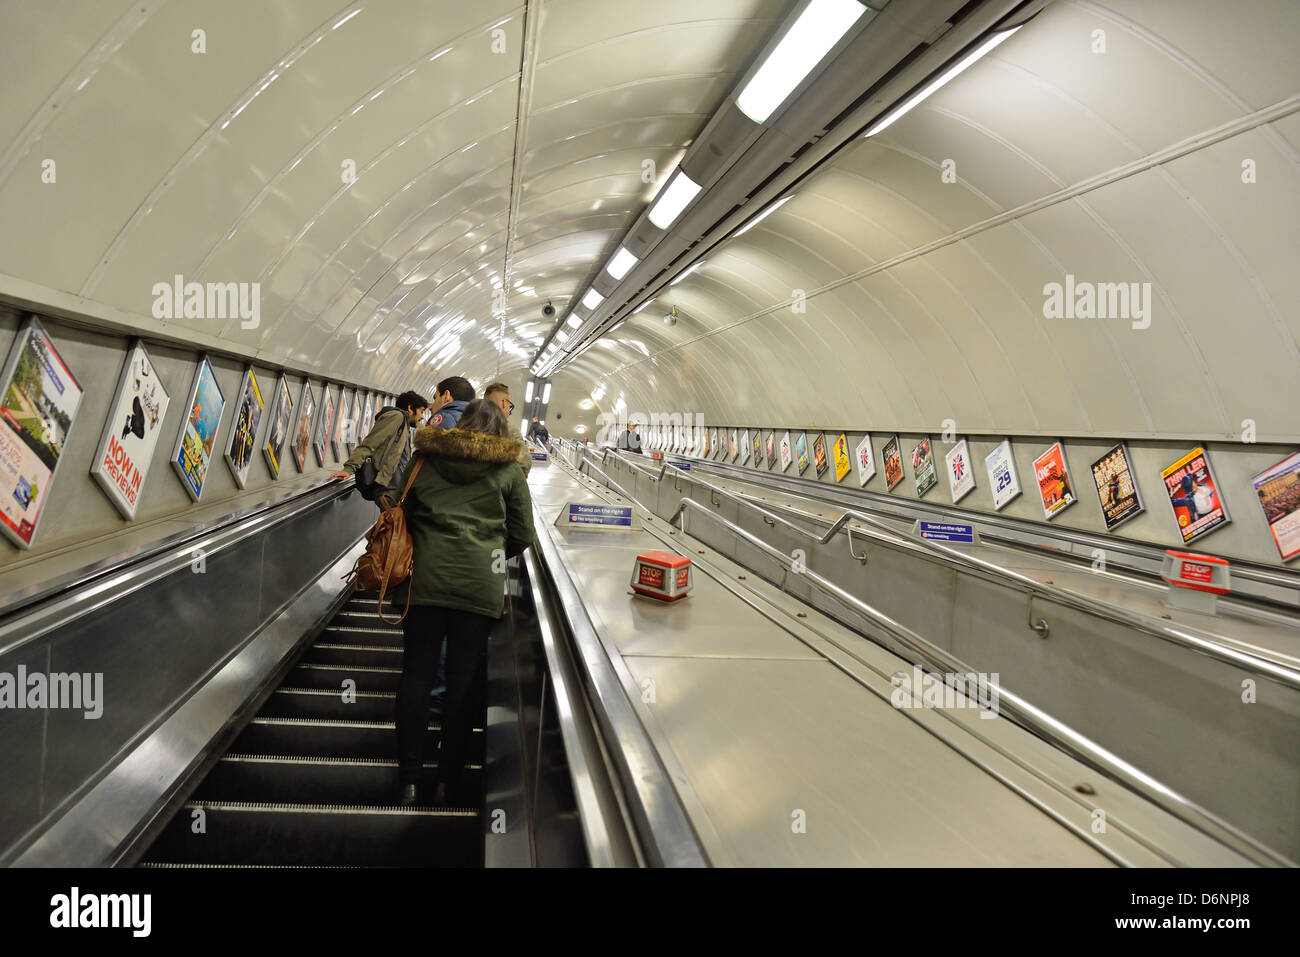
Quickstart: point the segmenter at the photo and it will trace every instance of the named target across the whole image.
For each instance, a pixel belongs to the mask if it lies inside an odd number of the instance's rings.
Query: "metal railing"
[[[1000,710],[1017,724],[1168,811],[1187,824],[1258,863],[1294,867],[1293,862],[1056,719],[999,685],[995,687]],[[917,662],[940,674],[968,674],[974,671],[961,660],[928,641],[922,636],[805,567],[798,575],[864,617],[913,654]],[[669,521],[687,533],[685,518],[688,511],[696,511],[783,565],[793,569],[795,559],[688,496],[683,498]]]
[[[1300,672],[1102,600],[1039,581],[989,561],[972,556],[930,539],[908,536],[878,518],[854,509],[847,510],[835,520],[824,535],[820,536],[742,496],[720,487],[693,473],[687,480],[709,489],[711,494],[724,498],[759,515],[768,526],[780,525],[820,545],[825,545],[843,529],[847,531],[850,554],[861,560],[853,551],[850,522],[855,520],[885,533],[897,543],[907,547],[921,547],[943,557],[946,561],[965,567],[1030,595],[1043,597],[1072,608],[1134,629],[1276,682],[1292,690],[1300,691]],[[661,481],[669,467],[679,474],[674,479],[682,478],[680,470],[665,461],[656,472],[628,459],[627,455],[606,448],[602,457],[602,465],[612,451],[620,462],[656,481]],[[595,454],[584,449],[583,461]],[[633,497],[619,486],[620,491],[635,502]],[[1038,631],[1039,626],[1031,621],[1028,625]]]

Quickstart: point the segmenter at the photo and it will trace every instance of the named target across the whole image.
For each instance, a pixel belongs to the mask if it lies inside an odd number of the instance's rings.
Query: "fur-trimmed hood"
[[[482,432],[434,427],[425,427],[415,431],[414,446],[417,451],[426,455],[441,475],[449,481],[461,484],[477,481],[494,468],[517,462],[523,446],[521,442]]]

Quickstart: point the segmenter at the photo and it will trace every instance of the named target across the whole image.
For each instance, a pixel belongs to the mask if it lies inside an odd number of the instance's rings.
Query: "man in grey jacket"
[[[371,458],[376,467],[376,485],[384,486],[390,485],[394,477],[402,472],[412,453],[410,428],[419,424],[428,406],[428,401],[414,391],[407,391],[397,398],[397,405],[383,407],[377,415],[372,429],[357,445],[340,470],[331,474],[334,479],[346,479],[355,474],[367,457]]]

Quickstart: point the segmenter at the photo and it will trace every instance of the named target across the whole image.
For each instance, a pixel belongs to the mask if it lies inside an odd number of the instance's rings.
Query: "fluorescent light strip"
[[[863,14],[867,9],[856,0],[813,0],[792,26],[737,98],[737,107],[756,123],[764,123]]]
[[[652,224],[661,229],[667,229],[701,190],[700,186],[694,182],[683,172],[679,170],[675,173],[673,178],[661,197],[652,208],[649,214],[649,219]]]
[[[864,134],[864,138],[872,136],[884,130],[909,112],[922,101],[952,80],[970,66],[1015,33],[1021,27],[1017,27],[994,35],[907,101],[875,124]]]
[[[685,279],[698,269],[703,262],[697,262],[691,266],[669,283],[670,286],[675,285]]]
[[[762,212],[752,219],[733,235],[739,236],[744,234],[774,212],[791,199],[793,198],[793,193],[781,199],[770,205]]]
[[[581,303],[589,309],[593,309],[601,303],[606,298],[592,287],[583,297]]]
[[[606,266],[606,270],[614,279],[619,280],[623,279],[631,269],[639,260],[624,248],[620,246],[617,252]]]
[[[575,315],[570,315],[567,321],[567,325],[573,328],[577,328],[581,326],[582,322],[582,319]]]
[[[541,402],[544,404],[548,404],[551,390],[551,383],[547,382],[544,387],[541,398]]]

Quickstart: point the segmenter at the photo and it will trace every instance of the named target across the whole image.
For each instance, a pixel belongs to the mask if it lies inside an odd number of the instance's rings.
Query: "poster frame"
[[[188,400],[184,407],[185,412],[178,435],[171,454],[171,463],[184,489],[194,502],[199,502],[213,463],[210,457],[204,471],[202,481],[197,492],[192,488],[179,460],[189,423],[190,416],[194,407],[204,368],[209,368],[212,373],[212,380],[222,401],[221,409],[215,426],[213,444],[215,448],[224,419],[225,408],[228,403],[218,380],[215,367],[211,363],[209,353],[200,353],[198,364],[188,394]]]
[[[933,448],[932,440],[929,435],[925,435],[917,442],[912,451],[914,485],[918,499],[923,498],[926,493],[937,485],[937,470],[934,463]],[[918,466],[917,453],[924,446],[926,451],[923,462],[929,471],[929,482],[922,487],[922,468]]]
[[[790,431],[786,430],[783,433],[779,443],[779,448],[781,463],[781,472],[787,472],[793,460],[792,453],[792,443]]]
[[[275,394],[276,402],[265,432],[262,451],[269,470],[273,479],[280,479],[283,461],[282,454],[292,420],[294,405],[289,389],[287,374],[281,374],[277,383]],[[271,448],[272,433],[279,417],[280,409],[286,402],[288,405],[290,420],[286,425],[286,433],[282,436],[280,449],[274,453]]]
[[[317,424],[313,432],[311,444],[320,468],[326,466],[326,452],[329,451],[330,441],[329,436],[334,426],[335,410],[332,398],[332,384],[326,379],[323,383],[321,407],[317,417]],[[327,406],[330,410],[330,416],[326,422],[325,411]]]
[[[945,461],[946,471],[953,503],[956,504],[976,487],[975,475],[970,452],[968,440],[963,437],[956,442],[945,454]],[[954,481],[953,470],[953,456],[960,451],[963,455],[967,468],[966,479],[964,483],[958,483]]]
[[[170,403],[171,397],[142,339],[136,338],[130,342],[117,386],[91,467],[90,474],[122,516],[132,522],[135,518],[149,477],[152,461],[157,453],[162,429]],[[115,436],[123,415],[122,407],[131,381],[131,372],[137,352],[142,354],[162,394],[161,406],[151,448],[142,464],[134,462],[136,470],[142,475],[139,493],[133,506],[127,503],[118,486],[114,484],[103,464],[108,452],[111,437]]]
[[[885,479],[888,492],[892,492],[903,480],[906,474],[901,452],[901,440],[898,434],[894,433],[882,447],[881,457],[882,461],[881,466],[884,470]],[[898,473],[891,483],[889,476],[889,464],[891,456],[891,446],[893,456],[897,456],[897,463]]]
[[[294,443],[291,448],[293,458],[300,474],[306,471],[307,463],[309,459],[317,414],[315,397],[310,387],[310,377],[305,377],[299,392],[299,398],[295,414]],[[306,442],[301,459],[298,455],[297,441],[303,422],[304,412],[308,419],[306,434]],[[303,400],[312,399],[310,411]]]
[[[1281,514],[1278,519],[1269,522],[1268,513],[1259,494],[1260,480],[1268,476],[1267,482],[1278,476],[1292,472],[1300,473],[1300,449],[1264,469],[1251,478],[1251,484],[1255,499],[1259,506],[1265,522],[1266,527],[1282,561],[1286,562],[1300,555],[1300,502],[1296,508]],[[1296,548],[1289,553],[1284,552],[1282,542],[1274,526],[1288,521],[1287,537],[1290,538],[1291,528],[1296,528]]]
[[[989,478],[990,492],[995,511],[999,511],[1022,494],[1023,489],[1018,476],[1018,471],[1010,439],[1006,437],[984,457],[986,472]],[[1012,492],[999,503],[999,491],[994,473],[990,465],[990,460],[995,457],[1004,458],[1008,465],[1008,474],[1011,480]],[[1005,456],[999,454],[1005,445]]]
[[[1131,455],[1126,442],[1119,442],[1092,462],[1090,466],[1090,475],[1097,494],[1102,517],[1107,531],[1112,531],[1146,510],[1137,481]],[[1107,514],[1106,506],[1102,498],[1102,490],[1098,483],[1097,469],[1102,463],[1118,451],[1124,461],[1134,493],[1135,509],[1131,509],[1113,522]]]
[[[1161,470],[1161,486],[1164,496],[1169,503],[1175,526],[1180,536],[1182,544],[1187,545],[1233,522],[1219,481],[1210,462],[1208,451],[1202,445],[1198,445]],[[1220,521],[1188,537],[1178,525],[1177,518],[1177,509],[1170,496],[1166,477],[1197,457],[1204,461],[1205,470],[1212,486],[1222,514]]]
[[[33,335],[39,333],[49,344],[54,354],[78,392],[77,404],[71,417],[68,428],[63,438],[65,451],[81,411],[81,403],[85,398],[85,390],[54,344],[54,340],[34,314],[28,314],[19,328],[0,374],[0,403],[10,387],[20,356]],[[62,450],[49,476],[45,497],[42,501],[32,526],[29,540],[25,541],[16,529],[11,528],[8,521],[0,520],[0,531],[19,548],[25,550],[30,549],[38,533],[41,520],[45,514],[59,471],[65,457]]]
[[[796,437],[793,450],[797,461],[798,469],[798,475],[802,476],[807,469],[810,463],[810,458],[808,450],[807,435],[806,431],[799,431]]]
[[[870,433],[866,433],[854,450],[854,460],[856,468],[859,487],[864,487],[875,475],[877,471]],[[866,467],[864,470],[862,451],[865,446],[866,454]]]
[[[256,377],[254,366],[250,363],[246,368],[237,394],[239,398],[237,412],[241,409],[244,396],[251,377],[256,394],[261,401],[257,422],[254,428],[253,447],[249,454],[248,462],[242,473],[238,470],[231,452],[238,428],[238,414],[222,454],[238,488],[247,489],[247,479],[257,446],[257,441],[266,413],[266,398]]]
[[[1043,511],[1046,520],[1050,520],[1063,511],[1079,501],[1079,497],[1074,487],[1063,443],[1058,440],[1049,446],[1033,459],[1033,468],[1039,504]],[[1062,468],[1068,487],[1069,500],[1050,511],[1043,497],[1041,481],[1038,476],[1038,471],[1041,463],[1051,455],[1054,450],[1059,454]]]
[[[816,478],[820,479],[829,469],[829,455],[824,432],[818,431],[812,443],[812,456],[816,471]]]

